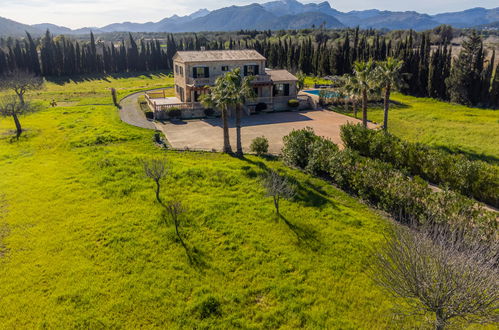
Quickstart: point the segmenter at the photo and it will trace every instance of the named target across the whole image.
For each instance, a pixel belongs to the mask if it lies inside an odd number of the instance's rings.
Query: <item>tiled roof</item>
[[[260,54],[255,50],[214,50],[210,51],[179,51],[175,54],[174,59],[178,59],[183,62],[194,62],[217,61],[226,61],[249,60],[265,60],[265,57]]]
[[[265,69],[265,72],[271,76],[271,80],[274,81],[297,81],[298,79],[292,74],[286,70],[277,70]]]

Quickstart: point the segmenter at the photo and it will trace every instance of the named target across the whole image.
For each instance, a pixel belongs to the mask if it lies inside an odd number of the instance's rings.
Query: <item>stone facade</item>
[[[198,103],[200,96],[209,92],[209,86],[214,85],[216,78],[236,68],[241,68],[241,75],[254,77],[252,82],[257,98],[246,103],[245,110],[248,114],[264,110],[286,110],[289,99],[297,99],[297,78],[285,70],[271,70],[265,69],[266,59],[255,50],[226,50],[224,51],[195,51],[177,52],[173,58],[175,91],[175,95],[181,102],[192,103]]]

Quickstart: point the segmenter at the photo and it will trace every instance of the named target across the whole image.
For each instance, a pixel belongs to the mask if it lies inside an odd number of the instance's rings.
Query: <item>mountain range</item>
[[[184,16],[174,15],[157,22],[137,23],[128,22],[111,24],[100,28],[92,27],[73,30],[68,28],[47,23],[43,24],[27,25],[0,17],[0,36],[17,36],[22,35],[27,31],[35,35],[40,35],[48,29],[54,34],[87,34],[91,29],[94,33],[117,32],[189,32],[212,31],[231,31],[243,29],[271,30],[290,29],[298,29],[323,26],[329,28],[355,27],[396,30],[403,29],[425,30],[430,29],[442,24],[447,24],[459,28],[465,28],[488,25],[493,25],[499,21],[499,7],[491,9],[479,8],[474,8],[458,12],[453,12],[431,15],[410,11],[401,12],[383,11],[375,9],[360,11],[341,12],[331,7],[329,2],[303,4],[295,0],[280,0],[259,4],[252,4],[244,6],[231,6],[212,11],[205,9],[199,10],[190,15]]]

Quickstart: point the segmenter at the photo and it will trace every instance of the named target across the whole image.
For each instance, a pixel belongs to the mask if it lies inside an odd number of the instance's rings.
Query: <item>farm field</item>
[[[455,152],[461,152],[471,157],[488,161],[499,165],[499,111],[495,110],[474,108],[439,101],[427,98],[418,98],[395,93],[391,99],[398,104],[391,104],[389,116],[389,131],[403,139],[414,142],[420,142]],[[368,119],[378,123],[383,123],[383,109],[381,105],[368,108]],[[337,111],[344,113],[342,108]],[[359,109],[359,119],[362,114]]]
[[[154,132],[130,126],[121,122],[117,110],[111,103],[109,88],[115,87],[122,96],[138,90],[162,87],[172,83],[171,78],[159,74],[148,76],[101,79],[62,83],[48,83],[45,89],[30,96],[47,107],[43,111],[21,118],[25,133],[18,142],[12,140],[13,124],[9,118],[0,120],[0,306],[0,323],[3,328],[75,328],[141,327],[290,328],[401,328],[391,312],[395,302],[378,288],[368,276],[369,255],[372,248],[379,244],[390,225],[389,221],[348,195],[323,181],[285,167],[278,161],[249,156],[243,159],[215,153],[176,152],[159,149],[152,142]],[[184,249],[176,237],[173,226],[165,224],[154,198],[153,182],[144,177],[140,159],[166,156],[171,167],[163,188],[164,199],[174,196],[188,206],[183,216],[187,224],[180,229],[188,247]],[[271,198],[265,196],[260,177],[267,168],[277,169],[297,183],[298,193],[292,201],[283,201],[282,212],[286,221],[275,217]],[[416,326],[413,320],[404,319],[404,326]],[[57,107],[49,108],[48,103],[53,99],[59,103]]]

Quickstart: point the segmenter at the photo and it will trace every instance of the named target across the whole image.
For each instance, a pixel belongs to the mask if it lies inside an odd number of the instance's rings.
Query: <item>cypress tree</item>
[[[474,32],[468,39],[463,42],[462,49],[451,70],[450,76],[447,78],[446,83],[449,95],[451,101],[454,102],[466,105],[474,105],[479,98],[477,91],[481,86],[481,70],[479,70],[483,65],[483,57],[481,39],[476,32]],[[482,59],[482,65],[477,63]]]

